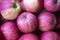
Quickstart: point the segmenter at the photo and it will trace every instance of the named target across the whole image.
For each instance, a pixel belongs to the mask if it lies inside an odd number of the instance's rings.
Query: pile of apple
[[[0,40],[60,40],[60,0],[0,0]]]

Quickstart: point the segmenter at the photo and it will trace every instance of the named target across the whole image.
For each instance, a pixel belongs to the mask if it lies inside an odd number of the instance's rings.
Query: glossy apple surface
[[[34,31],[36,29],[37,25],[37,18],[34,14],[27,12],[23,12],[22,14],[21,12],[21,16],[20,14],[17,19],[17,23],[18,27],[20,30],[21,31],[25,33],[29,33]]]
[[[34,12],[34,13],[42,9],[43,4],[43,0],[22,0],[23,5],[26,11],[30,12]]]

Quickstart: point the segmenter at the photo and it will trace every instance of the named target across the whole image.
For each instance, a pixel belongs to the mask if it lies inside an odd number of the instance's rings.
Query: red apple
[[[17,40],[19,37],[20,36],[18,28],[17,28],[15,23],[11,21],[7,21],[9,22],[5,22],[1,27],[1,30],[6,40]]]
[[[20,39],[18,40],[39,40],[37,36],[33,34],[29,33],[31,34],[26,34],[22,35]]]
[[[20,30],[21,31],[25,33],[29,33],[34,31],[36,29],[37,25],[37,17],[31,13],[27,12],[24,12],[20,15],[19,16],[17,19],[17,23],[18,27]]]
[[[46,31],[53,30],[55,28],[56,24],[56,19],[55,15],[51,14],[53,13],[46,12],[42,12],[38,17],[39,23],[39,29],[42,31]]]
[[[2,9],[1,14],[3,17],[4,18],[7,20],[12,20],[16,19],[19,14],[21,11],[21,7],[19,3],[20,2],[16,2],[15,4],[15,2],[3,1],[2,4]]]
[[[59,35],[57,33],[50,31],[42,33],[43,34],[39,37],[42,39],[39,40],[59,40]]]
[[[43,0],[22,0],[23,5],[26,11],[30,12],[34,12],[34,13],[42,9],[43,4]]]
[[[57,4],[56,2],[55,4],[56,0],[44,0],[44,6],[47,11],[55,12],[59,10],[60,10],[60,0],[57,0]]]

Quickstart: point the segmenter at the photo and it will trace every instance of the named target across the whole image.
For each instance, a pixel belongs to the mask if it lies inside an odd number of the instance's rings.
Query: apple
[[[36,29],[37,25],[37,17],[33,14],[29,12],[22,12],[24,13],[20,13],[22,14],[18,16],[17,21],[17,25],[20,31],[25,33],[29,33],[34,31]]]
[[[31,33],[29,34],[25,34],[21,36],[22,37],[17,40],[39,40],[37,36]]]
[[[43,4],[43,0],[22,0],[22,2],[23,6],[26,11],[35,13],[36,12],[42,9]]]
[[[12,20],[16,19],[19,14],[21,11],[21,7],[19,3],[20,2],[16,2],[15,4],[15,2],[3,1],[2,3],[2,7],[1,14],[3,17],[4,18],[7,20]]]
[[[44,0],[44,8],[48,11],[55,12],[59,10],[60,10],[60,0]],[[56,2],[58,3],[55,3]]]
[[[6,8],[7,10],[8,6],[9,6],[9,3],[14,2],[14,0],[0,0],[0,6],[1,8],[0,8],[0,12],[1,12],[1,10]],[[2,6],[2,3],[5,3],[4,5],[7,5],[7,6]],[[5,2],[7,2],[7,1],[10,2],[7,4]],[[11,6],[11,5],[10,5]],[[3,7],[3,8],[2,7]],[[7,7],[7,8],[6,7]]]
[[[56,19],[55,15],[49,12],[43,12],[38,16],[39,24],[39,29],[42,31],[49,31],[54,29],[56,25]]]
[[[42,34],[40,37],[41,39],[39,40],[59,40],[59,35],[56,33],[52,31],[48,31],[43,33]]]
[[[19,31],[16,25],[13,21],[8,21],[4,23],[3,23],[1,27],[1,30],[6,40],[17,40],[19,37],[20,36]]]

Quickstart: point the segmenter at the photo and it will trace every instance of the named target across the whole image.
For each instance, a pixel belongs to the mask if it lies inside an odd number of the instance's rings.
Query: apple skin
[[[51,14],[53,13],[47,12],[42,12],[38,17],[39,25],[39,29],[42,31],[49,31],[54,29],[56,25],[56,19],[55,15]]]
[[[56,2],[55,4],[56,0],[44,0],[44,6],[47,11],[55,12],[59,10],[60,10],[60,1],[58,0],[57,0],[57,4]]]
[[[6,40],[17,40],[20,36],[19,30],[18,29],[16,25],[13,21],[9,21],[5,22],[3,25],[2,23],[1,30]]]
[[[23,0],[20,2],[20,6],[21,5],[23,11],[25,11],[25,7],[23,3]]]
[[[12,20],[16,19],[19,14],[21,11],[21,7],[19,3],[20,2],[13,3],[15,2],[3,1],[2,5],[2,9],[1,14],[2,15],[4,19],[8,20]],[[16,7],[15,8],[15,6],[16,6]]]
[[[59,35],[56,33],[52,31],[48,31],[43,33],[42,34],[40,37],[41,39],[39,40],[59,40]]]
[[[21,32],[28,33],[32,32],[36,29],[37,25],[37,17],[31,13],[27,12],[23,12],[22,14],[18,16],[17,21],[18,28],[19,28]]]
[[[39,40],[37,36],[31,33],[30,34],[26,34],[22,35],[20,39],[17,40]]]
[[[1,6],[2,10],[5,10],[13,7],[13,3],[8,1],[2,1]]]
[[[43,0],[22,0],[23,5],[25,10],[29,12],[33,12],[34,13],[42,9],[43,4]]]
[[[0,11],[6,9],[7,9],[13,6],[11,2],[14,2],[14,0],[1,0],[0,3],[0,8],[1,6]],[[6,3],[7,2],[9,3]],[[2,3],[3,3],[3,4],[2,5]]]

